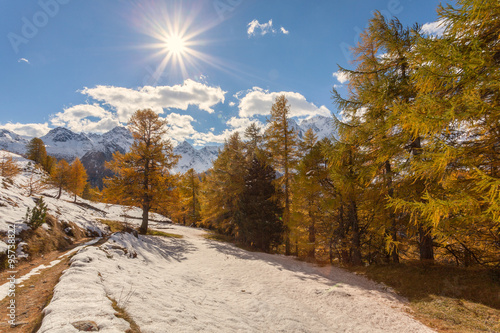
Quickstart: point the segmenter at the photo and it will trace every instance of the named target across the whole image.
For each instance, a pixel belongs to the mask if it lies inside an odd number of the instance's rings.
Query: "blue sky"
[[[440,1],[394,0],[320,0],[312,1],[300,0],[252,1],[248,0],[144,1],[61,0],[15,1],[0,0],[0,92],[0,126],[22,135],[41,136],[53,127],[64,126],[76,132],[105,132],[120,124],[124,125],[132,113],[139,108],[151,108],[169,121],[171,138],[177,143],[185,139],[197,145],[223,142],[228,133],[245,128],[252,120],[264,123],[276,94],[285,93],[290,102],[293,116],[299,119],[338,112],[331,102],[331,89],[335,84],[342,90],[342,78],[335,77],[338,66],[350,67],[348,47],[355,44],[359,34],[366,26],[374,10],[379,10],[387,17],[396,16],[406,25],[431,23],[437,20],[436,8]]]

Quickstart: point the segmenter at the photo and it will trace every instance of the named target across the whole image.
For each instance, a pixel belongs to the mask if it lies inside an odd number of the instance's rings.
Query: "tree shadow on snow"
[[[186,240],[175,238],[152,236],[144,236],[140,235],[141,244],[138,248],[134,247],[137,252],[146,253],[157,254],[168,260],[172,259],[179,262],[187,259],[186,255],[193,252],[197,250],[196,246]],[[148,260],[147,256],[142,256],[147,260]]]
[[[330,287],[327,292],[333,292],[338,287],[344,285],[348,285],[368,291],[379,292],[380,296],[392,301],[404,301],[402,297],[392,292],[387,291],[387,288],[363,277],[334,266],[321,266],[297,260],[296,257],[256,252],[247,251],[229,243],[225,243],[213,240],[207,240],[207,246],[229,257],[244,260],[255,260],[262,261],[275,268],[281,271],[285,270],[293,273],[296,278],[305,281],[314,281],[325,284]]]

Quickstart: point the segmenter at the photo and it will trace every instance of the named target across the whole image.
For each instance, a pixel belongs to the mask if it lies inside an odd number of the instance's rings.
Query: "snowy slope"
[[[28,143],[28,140],[12,132],[5,129],[0,129],[0,149],[20,154],[24,153],[26,144]]]
[[[0,233],[7,233],[10,223],[15,225],[17,234],[28,227],[24,221],[25,214],[28,208],[32,209],[35,205],[34,198],[38,198],[43,195],[44,202],[47,204],[49,214],[55,217],[62,222],[72,222],[84,230],[88,230],[94,234],[101,234],[106,233],[109,228],[97,220],[104,218],[114,220],[125,221],[123,215],[129,216],[139,220],[142,215],[142,210],[118,205],[107,205],[103,203],[97,203],[78,198],[77,202],[89,205],[97,209],[93,209],[79,205],[73,203],[73,196],[65,192],[63,194],[59,200],[54,198],[58,190],[49,188],[29,198],[27,191],[23,186],[28,180],[32,174],[32,163],[28,160],[18,155],[0,150],[0,154],[6,154],[12,156],[13,158],[23,170],[20,174],[13,179],[13,184],[9,184],[3,177],[0,177]],[[150,214],[151,219],[168,221],[170,220],[157,214]],[[7,247],[4,239],[0,239],[0,252],[4,252]],[[38,172],[33,174],[33,179],[40,179],[45,176],[43,172]]]
[[[207,146],[200,149],[196,149],[190,144],[186,140],[174,148],[174,153],[181,156],[178,162],[173,171],[183,173],[192,168],[199,173],[207,170],[212,166],[213,160],[217,159],[218,153],[218,147],[214,146]]]
[[[333,118],[318,115],[301,121],[299,125],[304,134],[308,129],[312,129],[317,136],[319,141],[324,138],[329,138],[333,135],[334,131],[333,122]]]
[[[115,234],[105,243],[98,247],[87,247],[78,253],[56,287],[52,301],[44,310],[45,315],[39,333],[67,333],[78,332],[70,323],[77,321],[95,321],[100,332],[125,332],[130,324],[115,317],[110,298],[114,300],[131,316],[143,333],[174,332],[359,332],[433,332],[404,312],[405,307],[398,296],[363,278],[334,267],[318,267],[283,256],[245,251],[229,244],[208,240],[203,237],[204,231],[175,225],[164,226],[156,224],[157,228],[184,235],[183,239],[143,236],[136,238],[129,234]]]

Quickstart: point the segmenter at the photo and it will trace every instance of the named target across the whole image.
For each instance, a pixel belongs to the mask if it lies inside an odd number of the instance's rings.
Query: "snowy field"
[[[318,267],[282,256],[248,252],[228,244],[205,239],[201,230],[168,224],[168,232],[184,235],[183,239],[142,236],[138,239],[129,234],[115,234],[105,243],[97,247],[90,246],[83,249],[73,258],[71,266],[62,276],[55,290],[53,299],[45,310],[45,316],[39,332],[78,332],[70,323],[81,320],[96,321],[100,332],[123,332],[129,328],[128,322],[115,316],[111,303],[111,298],[124,308],[144,333],[175,332],[433,332],[404,313],[404,306],[394,294],[363,278],[334,267]],[[153,226],[165,230],[167,226],[155,222]]]

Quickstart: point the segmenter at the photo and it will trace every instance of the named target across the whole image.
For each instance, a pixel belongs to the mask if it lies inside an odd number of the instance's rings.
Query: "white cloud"
[[[53,115],[50,121],[52,125],[65,127],[75,132],[91,132],[104,133],[120,125],[120,123],[115,115],[101,107],[99,104],[93,103],[95,104],[82,104],[63,109],[65,110],[54,115]],[[96,121],[93,119],[99,119]]]
[[[167,120],[169,129],[167,135],[174,143],[178,143],[190,138],[198,132],[193,128],[192,123],[195,119],[189,115],[182,115],[175,113],[170,113],[164,118]]]
[[[248,23],[247,35],[250,37],[254,36],[259,35],[263,36],[269,33],[276,34],[277,32],[273,27],[273,23],[271,18],[267,23],[259,23],[259,21],[255,19]],[[279,31],[284,34],[289,34],[289,31],[287,30],[283,27],[282,26],[279,30]]]
[[[28,63],[26,64],[30,64],[29,60],[25,58],[21,58],[17,60],[18,63],[23,62]]]
[[[243,133],[245,129],[253,123],[256,123],[256,125],[262,128],[265,126],[259,121],[255,119],[247,118],[232,117],[225,123],[228,125],[232,128],[237,130]]]
[[[248,36],[255,36],[258,32],[260,29],[260,35],[264,35],[270,32],[275,34],[275,31],[272,26],[272,19],[271,19],[266,23],[262,23],[262,24],[257,20],[255,19],[248,23],[248,27],[247,32]]]
[[[240,98],[239,109],[239,116],[242,118],[248,118],[257,115],[268,115],[277,96],[284,94],[290,105],[290,117],[305,117],[317,115],[330,116],[331,112],[324,106],[317,107],[314,103],[308,102],[304,96],[296,92],[269,92],[258,87],[254,87],[253,89],[247,92],[247,94]]]
[[[444,32],[446,27],[446,23],[445,20],[438,20],[438,21],[426,23],[421,27],[421,31],[422,33],[438,37],[442,36]]]
[[[6,129],[19,135],[33,137],[40,137],[44,135],[50,131],[48,123],[9,123],[1,125],[0,124],[0,128]]]
[[[342,84],[348,81],[349,81],[349,74],[341,72],[342,71],[337,71],[332,74],[337,80],[339,82]]]
[[[235,102],[231,101],[229,104],[229,106],[233,107],[234,105],[235,107]]]
[[[191,105],[195,105],[200,109],[210,113],[214,112],[213,106],[224,101],[224,96],[226,92],[219,87],[213,87],[188,79],[182,85],[168,86],[156,86],[158,87],[147,86],[137,89],[131,89],[122,87],[106,86],[97,86],[94,88],[84,88],[81,93],[112,107],[116,110],[119,121],[126,122],[134,112],[140,109],[150,108],[159,114],[163,113],[164,109],[175,109],[186,110]]]

